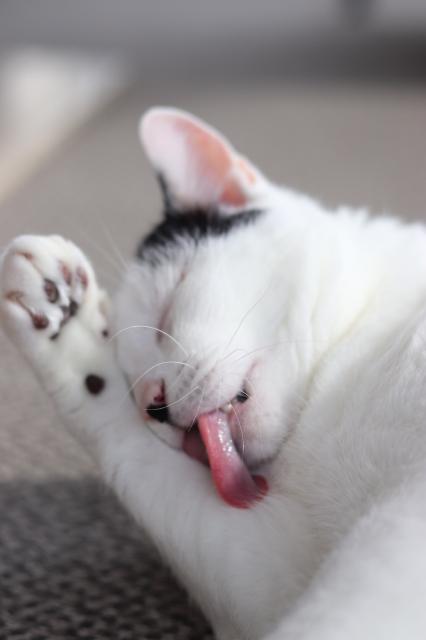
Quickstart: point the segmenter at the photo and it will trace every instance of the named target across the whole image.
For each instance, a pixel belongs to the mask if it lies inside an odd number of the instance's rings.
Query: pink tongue
[[[247,468],[238,453],[233,442],[227,417],[223,411],[214,411],[210,413],[200,415],[198,419],[198,426],[200,434],[206,449],[214,483],[219,494],[230,505],[241,508],[248,508],[256,501],[261,500],[267,492],[267,482],[262,476],[251,476]]]

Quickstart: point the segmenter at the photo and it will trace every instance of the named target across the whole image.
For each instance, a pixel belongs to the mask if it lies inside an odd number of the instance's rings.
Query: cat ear
[[[218,132],[190,114],[172,108],[152,108],[142,118],[140,124],[140,136],[145,152],[158,175],[165,199],[166,206],[177,209],[222,207],[226,211],[230,212],[252,204],[261,191],[265,181],[260,172],[234,150],[227,140]]]

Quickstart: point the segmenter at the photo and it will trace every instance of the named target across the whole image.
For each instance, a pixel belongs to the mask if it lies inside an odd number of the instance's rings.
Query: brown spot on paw
[[[106,385],[105,379],[95,374],[89,374],[85,380],[85,385],[90,394],[97,395],[102,392]]]
[[[46,329],[49,325],[49,319],[43,314],[39,312],[33,313],[35,312],[30,312],[34,328],[38,330]]]
[[[41,312],[34,311],[24,303],[23,298],[23,293],[19,291],[11,291],[6,294],[6,298],[11,301],[15,303],[21,307],[28,313],[31,318],[34,328],[38,330],[43,330],[49,326],[49,320],[47,316]]]

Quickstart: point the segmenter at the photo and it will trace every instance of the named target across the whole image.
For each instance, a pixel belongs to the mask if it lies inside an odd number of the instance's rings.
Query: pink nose
[[[151,380],[149,381],[144,381],[142,384],[142,388],[139,395],[141,407],[145,408],[151,405],[161,405],[165,404],[165,397],[164,382],[161,380]]]
[[[138,406],[142,416],[145,420],[150,419],[160,422],[169,422],[169,414],[166,402],[164,383],[162,380],[153,380],[151,381],[142,381],[134,390]]]

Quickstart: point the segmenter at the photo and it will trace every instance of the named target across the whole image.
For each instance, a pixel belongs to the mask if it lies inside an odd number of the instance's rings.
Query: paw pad
[[[77,246],[60,236],[46,236],[24,235],[14,239],[1,257],[0,270],[0,320],[10,337],[21,347],[25,344],[25,352],[41,352],[43,341],[47,344],[60,339],[61,345],[68,341],[67,333],[73,341],[80,330],[83,335],[92,335],[98,340],[106,337],[108,308],[105,294],[98,288],[95,275],[89,261]],[[63,332],[64,327],[69,324],[73,326],[75,330]],[[76,351],[75,358],[79,357]]]
[[[49,279],[45,279],[44,282],[44,290],[46,294],[48,301],[52,303],[53,304],[57,302],[59,298],[59,292],[57,287],[53,281]]]

